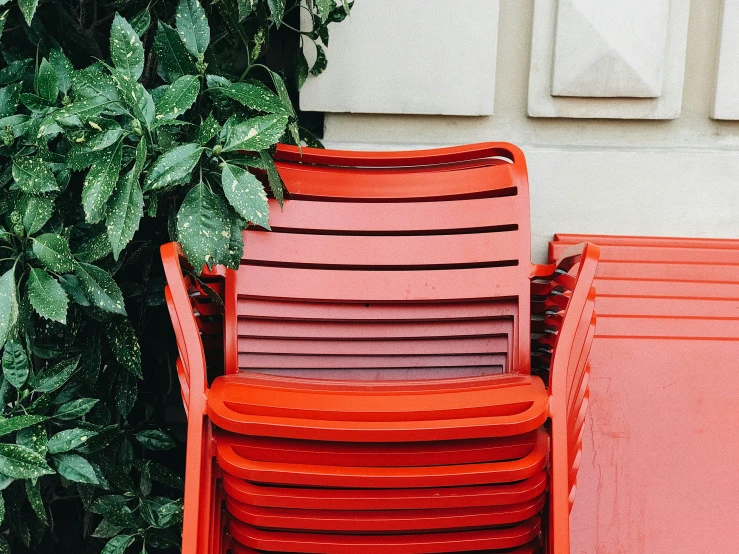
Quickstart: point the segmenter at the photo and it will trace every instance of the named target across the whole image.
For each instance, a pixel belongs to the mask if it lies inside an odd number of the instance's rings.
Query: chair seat
[[[216,441],[216,456],[218,464],[224,472],[252,482],[279,485],[354,488],[385,488],[448,487],[516,482],[534,476],[545,467],[548,459],[548,435],[544,429],[539,428],[534,449],[521,459],[437,466],[405,467],[358,467],[330,465],[330,458],[323,465],[295,463],[254,461],[238,453],[238,440],[229,440],[230,435],[218,437]]]
[[[524,546],[512,549],[497,550],[498,554],[537,554],[541,551],[537,540],[532,542]],[[265,551],[258,551],[246,546],[242,545],[237,542],[233,541],[230,546],[230,550],[231,554],[261,554]]]
[[[540,378],[528,375],[502,375],[430,381],[390,381],[386,382],[328,381],[243,373],[219,377],[214,381],[208,397],[208,414],[215,425],[229,431],[245,435],[331,441],[376,442],[432,441],[520,435],[535,430],[545,421],[548,415],[548,393]]]
[[[379,489],[347,489],[275,486],[268,486],[251,483],[228,474],[223,475],[223,485],[226,493],[236,500],[254,506],[317,510],[377,510],[432,509],[496,506],[525,502],[534,499],[545,491],[547,476],[545,471],[542,471],[520,482],[481,486],[448,487],[440,488]]]
[[[499,506],[434,509],[369,511],[313,510],[257,507],[240,502],[229,496],[226,497],[226,509],[235,518],[254,527],[277,530],[361,534],[408,532],[445,531],[479,528],[488,528],[519,523],[537,515],[543,508],[545,501],[545,495],[541,494],[537,498],[517,504]]]
[[[234,519],[229,521],[229,530],[234,540],[240,544],[259,551],[313,554],[386,554],[394,552],[402,552],[406,554],[423,554],[461,552],[522,547],[536,538],[539,534],[541,526],[540,518],[536,516],[518,525],[505,528],[465,531],[384,535],[360,535],[274,531],[259,529]]]

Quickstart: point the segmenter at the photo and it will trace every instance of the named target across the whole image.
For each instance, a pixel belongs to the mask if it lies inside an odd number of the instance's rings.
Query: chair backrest
[[[270,232],[251,228],[244,233],[244,252],[239,270],[226,272],[225,320],[226,372],[242,369],[265,372],[335,375],[340,369],[342,378],[407,378],[434,376],[477,375],[502,371],[528,373],[530,346],[530,243],[528,182],[524,157],[518,148],[508,144],[490,143],[453,148],[389,153],[362,153],[279,146],[275,163],[289,193],[282,209],[271,199]]]

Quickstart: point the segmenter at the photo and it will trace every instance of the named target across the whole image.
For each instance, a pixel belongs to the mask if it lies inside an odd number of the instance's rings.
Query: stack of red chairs
[[[279,147],[276,165],[291,195],[283,207],[271,206],[271,232],[249,228],[239,271],[217,269],[198,278],[187,267],[177,244],[164,245],[162,253],[168,283],[166,294],[180,352],[178,367],[189,420],[183,546],[184,554],[273,552],[316,553],[555,552],[569,551],[569,511],[575,487],[583,417],[587,406],[587,359],[594,326],[592,281],[597,261],[597,247],[576,245],[551,266],[531,266],[528,185],[523,154],[509,144],[485,144],[418,152],[364,153]],[[208,383],[208,366],[219,366],[219,331],[225,372]],[[531,374],[532,344],[541,376]],[[223,294],[224,310],[220,311],[212,290]]]

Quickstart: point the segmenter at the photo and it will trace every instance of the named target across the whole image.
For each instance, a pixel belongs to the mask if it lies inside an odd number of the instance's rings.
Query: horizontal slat
[[[320,197],[341,198],[350,200],[367,199],[401,201],[405,199],[427,199],[490,193],[496,191],[515,190],[515,181],[512,164],[501,164],[459,169],[445,167],[417,169],[386,169],[344,168],[278,163],[278,169],[287,189],[292,197]]]
[[[594,285],[597,291],[597,295],[642,297],[683,298],[690,298],[739,300],[739,284],[733,284],[705,282],[675,281],[649,281],[614,279],[596,279]]]
[[[518,220],[518,214],[522,213],[522,201],[517,195],[493,198],[406,203],[381,203],[365,202],[359,203],[295,200],[287,199],[281,209],[276,200],[270,200],[270,226],[275,231],[298,230],[343,234],[359,233],[408,234],[453,232],[465,232],[469,230],[512,226],[523,223]]]
[[[515,261],[529,262],[529,237],[518,231],[493,232],[468,234],[408,236],[359,236],[285,233],[251,230],[244,233],[244,249],[242,261],[246,263],[256,262],[275,264],[348,266],[373,268],[398,267],[488,264]]]
[[[529,295],[528,269],[519,266],[446,270],[400,271],[354,271],[281,268],[242,265],[236,275],[238,295],[253,297],[342,302],[361,301],[367,302],[473,300],[520,296],[526,302]]]
[[[600,261],[597,270],[597,277],[602,278],[666,280],[699,281],[739,283],[739,269],[736,265],[700,264],[694,264],[686,262],[674,263],[628,262],[608,262]]]
[[[709,339],[739,341],[739,320],[722,320],[698,318],[692,319],[659,318],[641,317],[616,317],[599,315],[595,334],[596,338],[612,337],[625,338],[656,338],[679,339]]]
[[[499,365],[456,367],[383,368],[383,371],[378,371],[378,368],[366,369],[272,369],[260,368],[248,369],[250,371],[279,376],[303,377],[319,379],[345,380],[375,382],[436,379],[501,375],[506,371],[507,363],[503,359]]]
[[[512,326],[513,322],[509,319],[487,320],[477,320],[462,322],[372,323],[328,322],[309,322],[274,320],[247,319],[239,318],[238,323],[238,336],[243,337],[330,339],[340,340],[353,339],[381,339],[463,337],[493,335],[510,335],[513,331]]]
[[[667,237],[624,236],[609,235],[556,234],[553,241],[569,245],[587,242],[605,246],[638,246],[661,247],[673,247],[678,246],[688,248],[729,249],[739,250],[739,240],[734,239]]]
[[[252,318],[285,319],[292,321],[307,320],[319,320],[345,322],[360,321],[384,321],[393,322],[406,320],[421,321],[440,321],[495,318],[513,316],[517,313],[517,302],[508,300],[468,302],[453,302],[428,304],[420,303],[407,304],[319,303],[238,298],[237,311],[239,316]]]
[[[506,354],[456,355],[400,356],[333,356],[317,355],[252,354],[240,353],[239,358],[239,367],[243,369],[249,369],[270,368],[275,369],[282,368],[351,369],[388,368],[455,368],[504,365],[506,358]]]
[[[730,264],[739,265],[739,249],[721,248],[702,248],[682,247],[678,244],[671,246],[666,245],[642,246],[620,246],[600,245],[601,260],[605,262],[623,261],[666,262],[679,263]],[[551,243],[550,252],[555,259],[563,253],[570,245],[563,243]]]
[[[600,296],[596,300],[596,312],[599,317],[604,315],[639,316],[654,316],[683,318],[688,317],[711,318],[730,318],[739,319],[739,300],[724,300],[698,299],[686,297],[678,300],[670,298]]]
[[[345,340],[341,341],[327,340],[238,338],[238,353],[270,353],[324,355],[363,355],[368,356],[399,355],[423,355],[478,354],[507,352],[508,341],[507,337],[487,337],[483,338],[436,339],[418,340]]]
[[[538,497],[545,489],[547,481],[546,473],[542,472],[521,482],[486,486],[404,489],[330,489],[314,488],[274,487],[259,485],[225,474],[224,485],[227,493],[240,501],[257,506],[304,509],[361,510],[416,509],[452,508],[485,506],[496,506],[523,502]]]

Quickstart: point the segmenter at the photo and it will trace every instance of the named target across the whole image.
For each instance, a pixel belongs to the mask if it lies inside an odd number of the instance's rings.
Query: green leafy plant
[[[163,302],[164,281],[158,263],[158,245],[178,239],[192,266],[238,265],[243,247],[241,233],[249,224],[269,229],[268,193],[281,203],[285,191],[270,155],[277,141],[317,145],[317,139],[300,125],[287,88],[298,89],[310,73],[319,74],[325,67],[329,24],[346,18],[350,4],[326,0],[215,0],[202,4],[197,0],[63,0],[51,2],[0,0],[0,50],[6,62],[0,73],[0,335],[2,378],[0,382],[0,552],[144,552],[178,547],[182,509],[181,449],[165,415],[168,404],[166,393],[175,391],[171,376],[175,351]],[[305,39],[315,41],[318,55],[310,69],[300,46]],[[314,29],[298,31],[297,15],[304,9]]]

